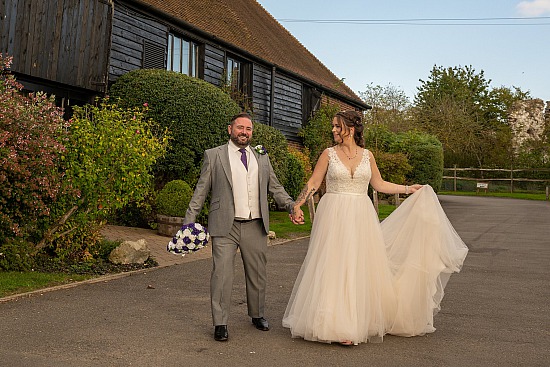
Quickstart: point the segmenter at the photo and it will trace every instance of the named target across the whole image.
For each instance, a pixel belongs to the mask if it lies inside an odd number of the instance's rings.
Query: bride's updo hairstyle
[[[353,126],[355,132],[353,137],[357,145],[363,148],[365,145],[363,135],[364,126],[362,122],[362,117],[361,112],[350,110],[346,111],[341,111],[337,113],[335,117],[336,117],[341,125],[348,134]]]

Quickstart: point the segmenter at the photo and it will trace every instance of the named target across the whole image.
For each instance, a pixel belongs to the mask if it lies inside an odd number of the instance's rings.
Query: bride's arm
[[[316,192],[323,181],[327,171],[329,159],[328,155],[328,151],[329,150],[325,149],[319,158],[312,174],[306,185],[296,199],[295,202],[294,211],[299,210],[299,208],[307,202],[312,195]]]
[[[372,186],[376,191],[388,194],[393,194],[397,193],[404,194],[412,194],[423,186],[418,184],[410,185],[402,185],[393,183],[383,180],[383,179],[377,166],[374,156],[372,152],[368,151],[370,160],[372,175],[370,182]]]

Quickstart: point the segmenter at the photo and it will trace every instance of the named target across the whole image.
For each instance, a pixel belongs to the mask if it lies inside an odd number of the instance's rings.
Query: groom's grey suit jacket
[[[228,143],[205,151],[200,177],[184,219],[184,223],[195,222],[208,194],[211,192],[211,197],[208,220],[208,229],[211,236],[226,236],[231,230],[235,215],[231,173],[228,151]],[[262,155],[251,149],[258,162],[260,209],[266,235],[269,230],[269,219],[268,192],[272,194],[279,207],[290,213],[294,202],[277,179],[267,154]]]

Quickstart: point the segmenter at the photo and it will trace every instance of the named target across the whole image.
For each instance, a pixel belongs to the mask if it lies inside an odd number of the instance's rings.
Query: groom
[[[211,303],[214,328],[214,340],[225,341],[229,338],[227,327],[234,275],[235,253],[240,249],[245,271],[248,314],[257,330],[269,331],[269,325],[264,316],[266,277],[267,234],[269,229],[268,192],[272,195],[279,206],[287,210],[293,223],[300,224],[304,221],[302,210],[292,211],[294,203],[276,177],[268,156],[257,152],[249,146],[253,131],[252,117],[244,112],[233,117],[228,127],[230,141],[226,144],[210,149],[205,152],[200,176],[183,223],[195,222],[208,194],[211,194],[208,222],[208,227],[212,240],[212,250],[213,266],[211,277]]]

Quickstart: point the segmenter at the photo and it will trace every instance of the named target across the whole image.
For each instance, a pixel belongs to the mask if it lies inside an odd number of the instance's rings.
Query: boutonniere
[[[254,147],[254,148],[258,154],[263,155],[267,154],[267,152],[266,148],[262,145],[258,145]]]

